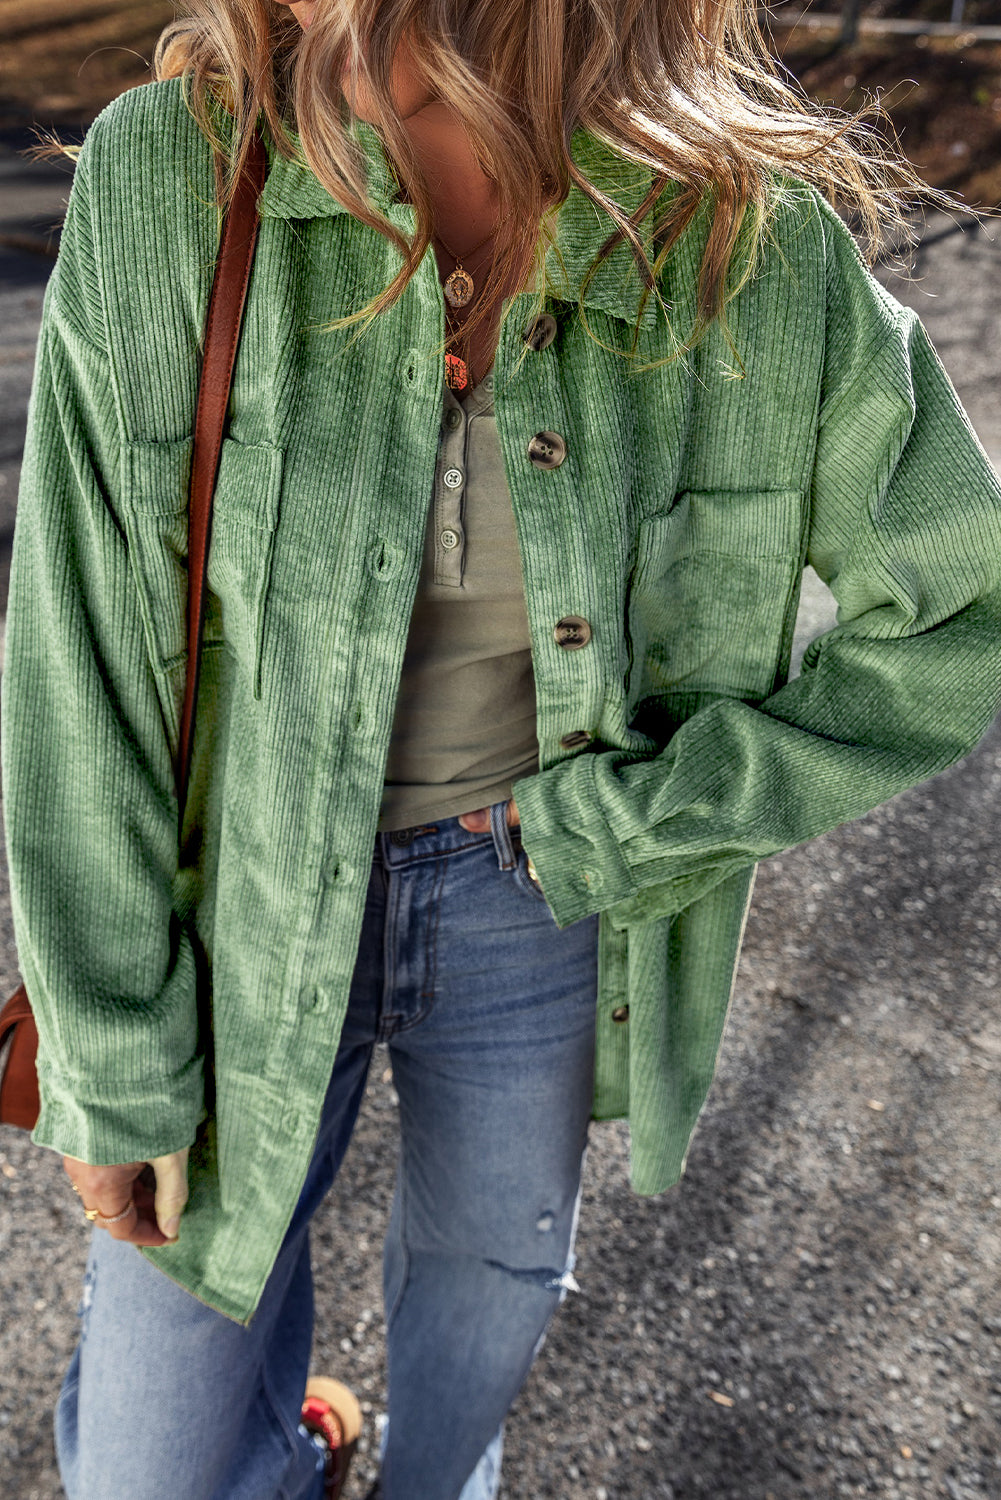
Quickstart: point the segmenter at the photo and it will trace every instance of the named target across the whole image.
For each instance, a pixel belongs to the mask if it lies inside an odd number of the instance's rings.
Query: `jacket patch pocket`
[[[631,707],[647,697],[675,692],[708,692],[760,700],[773,690],[787,646],[787,625],[798,594],[805,497],[796,490],[766,491],[688,491],[681,494],[670,511],[641,521],[628,604],[630,663],[628,694]]]
[[[122,520],[128,544],[130,565],[144,625],[147,652],[155,678],[168,737],[176,750],[186,666],[187,512],[192,445],[190,438],[174,443],[132,443],[123,450]],[[206,623],[204,642],[206,646],[219,636],[219,613]]]
[[[156,671],[169,671],[186,656],[185,608],[187,585],[187,509],[192,445],[190,439],[174,443],[128,445],[124,452],[123,493],[123,522],[126,532],[132,571],[140,601],[150,659]]]
[[[215,494],[208,569],[209,588],[220,600],[223,637],[249,675],[254,698],[260,698],[266,610],[278,516],[283,464],[283,451],[266,445],[245,445],[228,438],[223,443]]]
[[[188,510],[192,441],[187,439],[178,442],[129,444],[124,451],[122,510],[132,569],[142,612],[149,656],[158,680],[164,712],[173,736],[177,732],[187,653],[186,629]],[[223,443],[213,505],[206,616],[202,649],[228,642],[249,673],[255,697],[260,695],[264,616],[282,475],[282,451],[266,446],[246,446],[226,438]]]

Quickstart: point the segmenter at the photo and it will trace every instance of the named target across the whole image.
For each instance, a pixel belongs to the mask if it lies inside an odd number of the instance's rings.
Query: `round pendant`
[[[454,307],[461,307],[465,305],[471,300],[474,290],[474,284],[471,276],[458,266],[447,279],[444,285],[444,293],[450,304]]]

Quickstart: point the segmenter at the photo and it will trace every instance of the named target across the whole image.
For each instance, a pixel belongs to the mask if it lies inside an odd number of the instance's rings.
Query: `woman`
[[[325,1386],[303,1407],[312,1321],[308,1225],[346,1150],[374,1041],[388,1040],[400,1105],[402,1160],[384,1257],[390,1396],[379,1491],[385,1500],[478,1500],[496,1494],[503,1420],[570,1280],[587,1118],[630,1114],[633,1185],[650,1194],[676,1182],[715,1067],[755,862],[857,815],[967,753],[993,718],[1001,697],[1001,491],[918,322],[875,284],[820,189],[839,194],[872,230],[919,184],[863,131],[815,114],[770,73],[749,5],[543,0],[301,0],[200,0],[160,43],[158,83],[126,94],[101,115],[84,145],[43,322],[12,570],[3,717],[8,841],[19,955],[40,1028],[41,1144],[58,1150],[94,1224],[82,1333],[56,1412],[59,1461],[68,1496],[309,1497],[339,1493],[354,1412],[345,1394]],[[170,795],[184,661],[186,489],[201,334],[223,200],[258,122],[271,163],[215,501],[194,770],[180,859]],[[803,563],[808,560],[838,596],[840,621],[785,682]]]

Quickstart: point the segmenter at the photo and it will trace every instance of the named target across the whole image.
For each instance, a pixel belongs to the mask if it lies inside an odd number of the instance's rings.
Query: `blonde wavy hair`
[[[397,46],[406,35],[416,66],[455,109],[486,172],[496,183],[502,221],[491,271],[466,331],[471,334],[509,278],[544,295],[544,278],[535,279],[555,238],[555,209],[575,183],[615,224],[588,274],[624,238],[632,247],[647,301],[670,250],[703,208],[709,225],[699,276],[696,325],[676,341],[678,351],[688,347],[719,317],[753,270],[768,223],[779,173],[810,182],[853,216],[870,257],[888,234],[909,243],[908,209],[921,200],[955,209],[955,201],[925,185],[884,132],[886,118],[873,100],[855,116],[817,107],[782,76],[758,24],[755,0],[320,0],[308,31],[275,0],[184,0],[183,14],[165,29],[155,50],[155,75],[185,78],[190,109],[219,153],[219,203],[227,201],[260,116],[282,155],[305,162],[329,193],[357,218],[394,242],[404,264],[380,295],[330,329],[368,323],[398,299],[430,247],[435,226],[432,199],[391,94],[391,66]],[[379,110],[379,134],[394,170],[406,183],[416,218],[411,241],[368,200],[364,153],[349,132],[350,108],[338,82],[345,66],[365,79]],[[631,216],[585,177],[570,155],[571,134],[581,126],[654,175],[650,192]],[[647,258],[638,229],[653,212],[654,263]],[[232,127],[219,132],[219,96],[224,97]],[[525,249],[534,242],[535,263],[529,276]]]

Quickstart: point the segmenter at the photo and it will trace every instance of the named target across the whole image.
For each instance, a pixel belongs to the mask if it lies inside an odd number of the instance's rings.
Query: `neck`
[[[434,101],[407,117],[404,122],[432,197],[436,222],[449,245],[458,253],[474,245],[497,225],[498,199],[496,185],[483,169],[476,157],[468,137],[454,110],[442,101]]]

